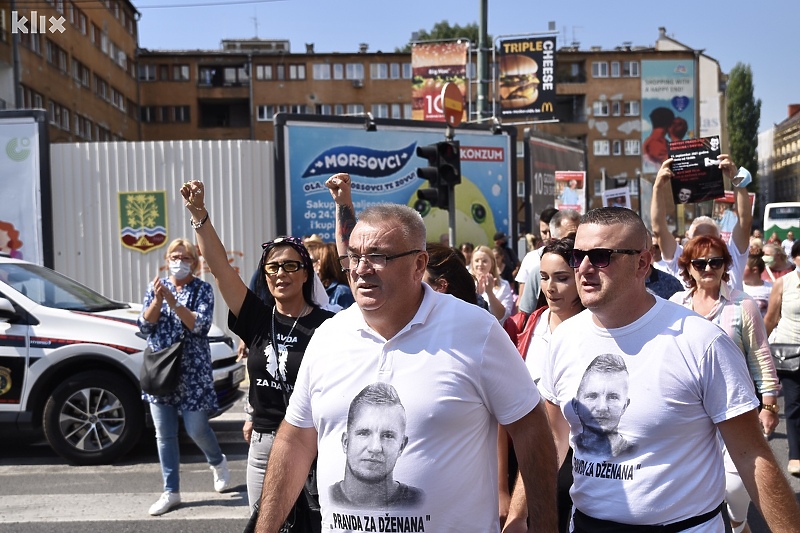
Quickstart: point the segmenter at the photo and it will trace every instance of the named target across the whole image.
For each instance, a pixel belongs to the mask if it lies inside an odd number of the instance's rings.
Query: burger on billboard
[[[500,61],[499,96],[501,108],[516,109],[531,106],[536,102],[539,96],[539,90],[538,65],[535,60],[525,55],[515,54],[503,56]]]
[[[412,118],[416,120],[441,121],[445,120],[442,96],[442,90],[445,84],[449,82],[454,83],[464,95],[466,91],[466,66],[469,43],[435,43],[433,44],[415,44],[412,48]]]

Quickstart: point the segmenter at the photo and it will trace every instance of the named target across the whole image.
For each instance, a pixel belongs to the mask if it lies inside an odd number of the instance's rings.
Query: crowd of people
[[[747,513],[752,501],[774,531],[799,531],[800,509],[766,439],[778,426],[778,395],[784,394],[789,445],[788,474],[800,475],[800,376],[776,374],[769,342],[800,343],[800,242],[766,242],[754,231],[745,189],[735,189],[738,220],[726,242],[713,218],[696,217],[682,240],[668,229],[672,174],[668,158],[655,177],[649,230],[636,212],[612,206],[583,213],[547,208],[539,216],[539,237],[528,239],[528,251],[520,262],[503,232],[495,234],[493,246],[466,242],[457,247],[427,241],[421,216],[406,206],[379,203],[355,213],[348,174],[336,174],[325,182],[336,205],[336,242],[283,236],[267,241],[249,287],[232,267],[206,210],[203,184],[194,180],[180,188],[196,233],[197,249],[185,239],[168,248],[170,278],[153,280],[138,324],[154,349],[165,347],[185,328],[199,355],[179,388],[169,399],[142,396],[153,405],[165,491],[149,513],[160,515],[180,504],[176,431],[179,414],[195,428],[189,433],[207,456],[218,492],[230,488],[230,473],[207,421],[211,411],[202,340],[214,303],[210,285],[194,277],[199,248],[229,309],[229,328],[241,338],[250,378],[243,437],[249,444],[247,485],[250,508],[260,507],[255,531],[363,531],[378,522],[418,531],[650,531],[719,531],[748,532]],[[309,481],[312,470],[321,509],[311,524],[302,523],[299,497]],[[727,155],[721,155],[720,168],[729,180],[738,170]]]

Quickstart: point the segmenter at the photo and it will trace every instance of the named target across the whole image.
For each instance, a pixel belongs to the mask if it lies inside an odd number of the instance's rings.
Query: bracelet
[[[191,227],[196,230],[200,229],[203,225],[208,219],[209,218],[209,214],[208,210],[206,210],[206,214],[199,222],[195,222],[193,218],[190,221]]]
[[[765,410],[769,411],[773,413],[778,414],[779,410],[779,406],[776,404],[762,404],[762,409]]]

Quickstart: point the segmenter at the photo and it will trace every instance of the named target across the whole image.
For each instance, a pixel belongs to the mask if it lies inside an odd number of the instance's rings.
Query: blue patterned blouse
[[[161,282],[176,295],[178,301],[188,308],[190,300],[193,300],[191,309],[196,315],[195,327],[190,333],[186,331],[179,388],[167,396],[155,396],[142,392],[142,398],[148,402],[165,404],[177,407],[182,411],[204,411],[210,414],[218,409],[218,402],[214,386],[209,342],[207,336],[212,324],[214,305],[214,296],[212,286],[196,277],[177,292],[170,279],[166,278]],[[152,282],[144,296],[143,308],[138,320],[140,331],[148,337],[147,342],[151,349],[158,350],[166,348],[178,340],[185,328],[180,319],[164,300],[162,304],[161,313],[157,323],[153,324],[144,319],[143,314],[155,297]]]

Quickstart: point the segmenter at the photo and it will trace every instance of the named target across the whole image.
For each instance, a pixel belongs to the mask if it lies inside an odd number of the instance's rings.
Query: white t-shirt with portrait
[[[539,402],[539,394],[518,352],[497,320],[484,310],[448,295],[436,293],[423,283],[424,298],[414,318],[388,342],[367,325],[358,306],[352,306],[320,325],[308,346],[286,414],[286,422],[299,427],[315,427],[318,433],[318,485],[323,518],[322,531],[428,531],[462,533],[466,531],[499,532],[497,477],[497,423],[510,424],[528,414]],[[384,508],[356,508],[335,503],[333,495],[345,472],[346,458],[342,442],[351,401],[366,386],[382,380],[395,388],[406,414],[408,443],[393,468],[393,479],[421,495],[413,505]]]
[[[551,337],[549,358],[539,385],[542,396],[559,407],[570,425],[570,443],[574,451],[572,499],[576,507],[589,516],[630,524],[654,525],[675,522],[706,513],[717,507],[725,496],[724,466],[715,424],[756,408],[758,404],[744,359],[729,337],[720,329],[702,317],[674,303],[655,297],[656,303],[647,313],[630,325],[610,330],[595,326],[589,309],[561,324]],[[586,415],[588,404],[578,400],[579,386],[592,361],[599,356],[623,362],[628,374],[621,372],[615,375],[626,377],[627,393],[621,389],[594,395],[622,402],[622,414],[617,410],[617,426],[608,420],[610,414],[599,407],[590,417]],[[579,446],[594,423],[606,426],[608,447]],[[707,523],[688,530],[694,532],[723,532],[722,518],[718,516]],[[589,389],[580,398],[589,397]],[[604,383],[616,382],[609,377]]]

